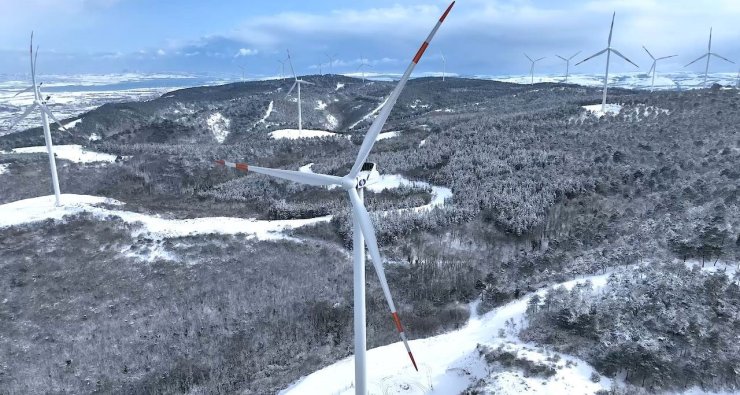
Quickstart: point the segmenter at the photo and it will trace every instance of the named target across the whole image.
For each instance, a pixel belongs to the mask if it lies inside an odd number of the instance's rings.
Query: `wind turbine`
[[[353,216],[354,296],[354,311],[355,393],[365,395],[367,391],[366,350],[365,261],[365,245],[369,251],[374,268],[378,276],[384,296],[390,309],[393,321],[414,367],[418,372],[418,368],[408,344],[407,338],[399,317],[388,286],[373,224],[363,201],[363,189],[367,183],[367,179],[375,170],[375,164],[366,161],[376,139],[416,65],[422,57],[430,42],[455,3],[453,0],[418,50],[399,81],[367,132],[355,161],[349,173],[345,177],[287,170],[251,166],[245,163],[235,163],[222,160],[215,161],[220,165],[235,168],[245,172],[249,171],[314,186],[336,186],[347,191],[351,203]]]
[[[443,53],[440,50],[440,55],[442,59],[443,65],[442,81],[444,82],[445,81],[446,67],[446,59]]]
[[[281,75],[280,73],[281,79],[285,78],[285,64],[286,60],[277,60],[277,62],[281,64]]]
[[[245,79],[245,67],[241,65],[237,65],[237,66],[241,71],[241,80],[244,81]]]
[[[740,70],[739,68],[736,80],[736,89],[740,89]]]
[[[692,64],[706,57],[707,58],[704,77],[703,84],[703,88],[706,88],[707,79],[710,60],[711,56],[715,56],[728,62],[733,64],[735,63],[726,58],[718,54],[711,52],[712,38],[712,29],[710,26],[710,33],[709,38],[708,49],[707,53],[696,59],[683,67],[687,67]]]
[[[525,52],[524,54],[531,63],[530,71],[531,79],[531,84],[533,84],[533,76],[535,63],[544,59],[546,58],[544,57],[535,60],[531,59]]]
[[[659,60],[662,60],[678,56],[679,55],[673,55],[656,58],[655,58],[645,46],[643,46],[643,48],[653,60],[650,71],[648,71],[648,76],[652,71],[652,75],[651,90],[652,92],[654,90],[654,86],[656,70],[656,65]]]
[[[610,31],[608,39],[608,44],[607,48],[602,50],[595,54],[577,63],[576,66],[600,55],[606,52],[607,54],[603,93],[602,104],[602,112],[606,111],[605,110],[606,103],[608,84],[608,78],[611,52],[625,60],[636,67],[640,68],[639,67],[615,49],[611,47],[611,43],[615,16],[615,12],[614,11],[611,24]]]
[[[301,84],[314,85],[314,83],[298,79],[293,67],[292,62],[290,55],[289,50],[285,50],[287,51],[287,61],[289,62],[291,71],[294,77],[294,83],[286,95],[286,99],[297,85],[297,93],[298,115],[298,125],[299,135],[302,130],[302,122],[301,99]]]
[[[329,59],[329,70],[330,74],[333,74],[333,66],[336,58],[336,54],[332,55],[326,54],[325,52],[325,56]]]
[[[364,69],[372,66],[365,61],[364,57],[361,56],[360,60],[360,64],[358,65],[357,70],[361,70],[362,68],[362,81],[364,84],[365,80],[365,73]]]
[[[60,207],[60,191],[57,171],[50,129],[49,118],[59,125],[60,130],[67,131],[61,123],[53,114],[46,105],[49,97],[43,98],[40,88],[40,84],[36,84],[36,62],[38,54],[38,46],[34,55],[33,46],[33,32],[31,33],[30,54],[30,61],[32,85],[22,91],[18,92],[15,96],[19,95],[26,92],[33,92],[34,96],[33,104],[26,109],[10,126],[9,130],[13,130],[18,123],[24,119],[36,109],[39,109],[44,133],[44,137],[48,155],[53,189],[55,196],[55,205]]]
[[[566,62],[566,66],[565,83],[569,82],[568,81],[569,73],[569,62],[576,56],[582,52],[580,51],[579,51],[567,59],[559,55],[556,55],[557,57]]]

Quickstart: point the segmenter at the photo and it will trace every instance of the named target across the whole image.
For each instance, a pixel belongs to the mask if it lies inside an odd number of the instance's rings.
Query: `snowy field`
[[[111,163],[116,160],[116,156],[114,155],[86,150],[79,145],[53,145],[53,151],[57,158],[71,161],[77,163],[89,163],[104,162]],[[16,148],[9,151],[12,153],[47,153],[46,146],[34,146],[30,147]],[[2,151],[0,155],[4,154]]]
[[[274,139],[293,139],[310,138],[333,137],[342,136],[338,134],[326,131],[320,130],[303,129],[299,131],[298,129],[280,129],[269,133],[270,137]]]

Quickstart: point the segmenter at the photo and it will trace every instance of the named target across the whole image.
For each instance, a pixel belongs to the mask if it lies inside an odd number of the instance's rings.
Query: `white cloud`
[[[234,56],[235,58],[239,57],[243,57],[256,55],[259,51],[257,50],[245,48],[240,48]]]
[[[162,49],[158,49],[157,51],[157,55],[161,56],[165,56],[166,54],[166,52]]]

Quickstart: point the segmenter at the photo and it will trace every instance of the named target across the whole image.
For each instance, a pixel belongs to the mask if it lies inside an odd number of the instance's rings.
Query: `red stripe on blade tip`
[[[416,371],[418,372],[418,368],[412,353],[410,352],[408,352],[409,356]]]
[[[248,165],[245,163],[237,163],[236,162],[235,167],[237,170],[248,171]]]
[[[420,60],[428,46],[429,45],[428,42],[424,42],[421,46],[416,54],[413,59],[413,63],[418,63],[419,59]]]
[[[223,160],[216,160],[215,163],[222,166],[225,166],[225,161]]]
[[[455,3],[455,1],[453,1],[448,7],[444,13],[441,17],[439,21],[439,22],[443,22],[451,10]]]

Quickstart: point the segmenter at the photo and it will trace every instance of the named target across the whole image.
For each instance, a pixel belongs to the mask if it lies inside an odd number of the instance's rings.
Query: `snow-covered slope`
[[[338,134],[330,132],[320,130],[316,130],[304,129],[300,131],[297,129],[281,129],[268,133],[274,139],[293,139],[308,138],[327,137],[338,136]]]
[[[494,310],[480,317],[473,316],[467,325],[462,329],[426,339],[412,340],[410,344],[419,365],[419,372],[414,371],[407,358],[402,343],[395,343],[368,351],[368,385],[370,394],[457,394],[480,380],[484,380],[486,390],[496,394],[538,394],[591,395],[597,390],[610,388],[612,381],[604,377],[597,384],[590,380],[593,369],[586,361],[561,354],[556,375],[548,379],[537,377],[525,377],[518,371],[491,372],[476,348],[479,344],[494,347],[502,346],[520,356],[535,361],[547,361],[547,352],[532,345],[521,342],[516,336],[512,324],[520,326],[531,294]],[[353,394],[354,361],[349,357],[303,378],[280,394]],[[588,280],[597,288],[603,287],[607,282],[608,275],[596,275],[559,284],[568,288]],[[547,290],[540,290],[538,294],[543,295]]]
[[[111,163],[116,160],[116,156],[114,155],[85,150],[81,145],[56,145],[52,147],[57,158],[68,160],[77,163],[85,163],[106,162]],[[46,146],[34,146],[30,147],[16,148],[11,150],[12,153],[47,153]]]

